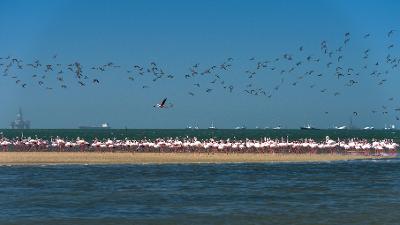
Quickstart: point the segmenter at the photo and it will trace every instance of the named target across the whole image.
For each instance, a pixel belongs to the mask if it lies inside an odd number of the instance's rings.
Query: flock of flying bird
[[[329,94],[335,97],[343,95],[338,89],[357,87],[367,78],[371,78],[379,86],[384,86],[388,81],[389,75],[399,68],[400,56],[396,56],[394,50],[398,34],[396,30],[390,30],[385,34],[386,44],[379,49],[366,48],[361,51],[354,51],[350,48],[353,41],[368,41],[372,35],[368,33],[355,40],[350,32],[344,34],[341,43],[338,47],[332,47],[328,42],[323,40],[319,44],[319,52],[315,54],[307,53],[306,47],[300,46],[295,51],[284,53],[280,56],[267,59],[260,59],[252,56],[245,60],[246,70],[238,72],[233,70],[238,60],[230,57],[218,64],[205,66],[199,63],[195,63],[187,69],[187,73],[179,75],[170,73],[153,61],[147,65],[135,65],[124,67],[113,62],[93,66],[85,67],[79,62],[65,64],[59,63],[57,54],[53,55],[49,63],[36,59],[30,62],[12,56],[0,57],[0,72],[2,76],[13,79],[16,85],[25,88],[36,85],[48,90],[52,90],[56,88],[67,89],[72,85],[71,81],[82,87],[90,85],[98,85],[102,83],[101,74],[109,72],[126,74],[126,79],[133,82],[139,82],[146,77],[149,82],[154,84],[159,81],[164,80],[185,79],[189,84],[188,95],[193,96],[200,94],[209,94],[219,87],[229,93],[236,91],[247,95],[261,97],[269,99],[278,94],[279,90],[285,85],[290,88],[294,88],[306,83],[304,87],[310,88],[321,94]],[[395,119],[399,120],[400,107],[396,107],[393,103],[395,98],[391,95],[379,108],[371,109],[371,114],[381,113],[385,115],[393,115]],[[166,98],[154,106],[160,108],[171,108],[173,104],[166,104]],[[375,52],[380,52],[384,49],[385,56],[375,58],[371,56]],[[239,88],[235,81],[245,78],[245,82]],[[141,88],[146,89],[155,85],[140,83]],[[323,79],[327,79],[330,87],[324,87]],[[360,112],[354,111],[352,116],[358,116]],[[267,88],[265,83],[274,85]],[[328,79],[338,83],[342,85],[336,85]],[[269,78],[274,81],[261,81]],[[228,77],[229,73],[238,75]],[[329,114],[325,110],[323,114]],[[18,73],[24,71],[23,75]]]

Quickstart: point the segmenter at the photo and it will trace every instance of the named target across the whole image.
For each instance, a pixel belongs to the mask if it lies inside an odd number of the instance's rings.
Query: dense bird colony
[[[146,139],[140,140],[133,140],[127,139],[123,140],[111,139],[100,140],[96,139],[89,142],[83,139],[69,140],[58,137],[50,140],[45,140],[37,138],[20,138],[10,139],[4,138],[0,140],[0,144],[4,152],[5,151],[101,151],[150,152],[188,152],[225,153],[317,153],[370,154],[380,155],[389,154],[395,154],[396,150],[399,145],[391,140],[371,140],[373,141],[355,139],[341,140],[333,140],[328,137],[322,142],[318,142],[311,139],[306,139],[294,141],[265,138],[257,140],[233,140],[229,139],[223,140],[210,139],[200,140],[196,138],[171,138],[151,140]]]

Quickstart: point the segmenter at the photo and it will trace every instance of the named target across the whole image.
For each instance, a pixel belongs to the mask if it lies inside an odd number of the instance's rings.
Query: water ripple
[[[360,160],[348,162],[314,163],[214,164],[160,165],[57,165],[35,166],[0,166],[0,224],[166,224],[325,224],[397,224],[400,213],[400,159],[385,159],[383,160]]]

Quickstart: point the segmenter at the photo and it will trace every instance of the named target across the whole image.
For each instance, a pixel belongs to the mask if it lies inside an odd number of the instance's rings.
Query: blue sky
[[[276,71],[261,71],[254,80],[249,80],[244,72],[253,65],[249,58],[254,57],[258,60],[272,60],[286,53],[293,54],[295,61],[304,60],[307,55],[317,58],[323,57],[320,48],[321,41],[326,40],[330,49],[341,47],[345,32],[351,32],[351,41],[344,51],[343,67],[361,68],[366,62],[361,60],[363,50],[371,49],[369,65],[385,58],[388,53],[387,46],[392,43],[396,45],[390,52],[393,57],[399,55],[400,41],[399,14],[400,4],[396,1],[211,1],[95,1],[0,1],[0,57],[10,56],[20,58],[27,64],[38,58],[44,63],[54,63],[52,56],[57,53],[57,63],[67,64],[78,61],[83,65],[88,76],[99,78],[100,84],[81,88],[73,78],[66,77],[67,89],[55,88],[50,91],[38,86],[31,77],[32,72],[26,69],[12,72],[29,85],[23,89],[9,76],[0,78],[0,101],[2,105],[0,113],[0,127],[8,127],[20,105],[34,128],[75,128],[81,125],[93,125],[108,121],[112,127],[147,128],[180,128],[196,124],[201,127],[208,127],[213,120],[217,127],[228,128],[244,125],[250,128],[281,125],[290,128],[296,128],[308,123],[318,127],[328,127],[347,124],[354,110],[360,113],[353,120],[356,125],[381,127],[385,124],[396,124],[394,108],[400,108],[400,97],[396,88],[400,78],[398,69],[391,70],[390,74],[375,78],[365,71],[356,78],[359,83],[354,87],[349,88],[344,85],[351,77],[338,80],[325,66],[326,62],[312,65],[308,68],[324,74],[323,78],[312,77],[302,80],[295,86],[291,85],[306,69],[290,74],[280,74]],[[192,65],[199,63],[202,68],[223,63],[229,57],[234,58],[230,72],[220,71],[223,80],[236,87],[231,94],[221,87],[209,83],[213,78],[199,77],[191,79],[184,78]],[[127,79],[126,69],[136,64],[147,65],[153,61],[176,78],[153,83],[150,78],[139,78],[132,82]],[[271,98],[247,95],[244,90],[247,83],[263,88],[272,94]],[[89,70],[90,66],[103,64],[111,61],[122,67],[105,73],[96,73]],[[164,97],[168,97],[175,107],[167,110],[156,110],[152,106]],[[48,85],[57,86],[57,81],[49,74]],[[388,114],[377,113],[373,114],[371,110],[383,111],[382,106],[387,107]],[[273,90],[283,77],[285,81],[277,92]],[[387,32],[393,29],[399,32],[388,39]],[[276,67],[289,68],[289,62],[282,62]],[[380,79],[388,80],[384,85],[377,85]],[[201,83],[201,89],[196,89],[193,83]],[[299,46],[304,46],[304,52],[298,52]],[[212,92],[206,93],[205,88],[213,88]],[[370,38],[362,38],[367,33],[371,33]],[[328,94],[319,92],[326,87]],[[333,92],[340,92],[340,96],[333,96]],[[389,70],[382,65],[380,71]],[[142,85],[149,85],[149,89],[143,89]],[[188,95],[188,91],[194,92],[195,96]],[[314,90],[308,87],[315,84]]]

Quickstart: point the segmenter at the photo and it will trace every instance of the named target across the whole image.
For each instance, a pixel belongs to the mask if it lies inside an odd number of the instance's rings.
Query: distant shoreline
[[[132,153],[116,152],[112,153],[108,152],[100,153],[102,152],[0,152],[0,165],[24,165],[47,164],[172,164],[205,163],[252,163],[285,162],[315,162],[338,161],[356,160],[365,159],[372,159],[393,158],[396,156],[383,156],[361,155],[339,154],[283,154],[261,153],[216,153],[212,154],[202,153]]]

